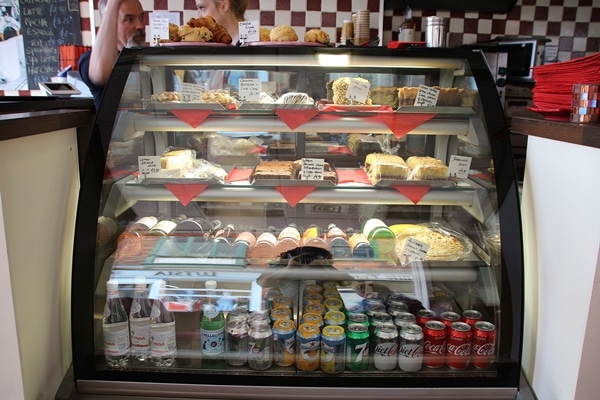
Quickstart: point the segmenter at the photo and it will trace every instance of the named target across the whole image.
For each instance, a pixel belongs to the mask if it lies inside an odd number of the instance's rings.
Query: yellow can
[[[320,356],[321,336],[320,329],[317,325],[311,324],[302,324],[298,327],[296,336],[297,348],[296,366],[298,370],[305,371],[314,371],[320,368]]]

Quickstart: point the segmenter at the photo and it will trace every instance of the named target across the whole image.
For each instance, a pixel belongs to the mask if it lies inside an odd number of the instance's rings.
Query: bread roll
[[[315,28],[308,31],[307,31],[304,37],[304,41],[307,42],[312,42],[324,44],[329,44],[330,40],[330,38],[329,34],[321,29],[317,28]]]
[[[266,41],[270,41],[270,37],[271,29],[264,27],[261,26],[259,29],[259,33],[260,39],[258,39],[262,42]]]
[[[272,29],[270,33],[270,41],[298,41],[298,36],[295,30],[291,26],[287,25],[279,25]]]

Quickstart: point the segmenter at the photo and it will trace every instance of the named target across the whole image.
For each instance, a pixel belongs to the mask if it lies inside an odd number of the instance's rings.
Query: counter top
[[[560,121],[546,120],[540,114],[534,113],[530,113],[522,115],[513,116],[511,122],[511,132],[561,141],[596,148],[600,148],[600,123],[595,123],[584,124],[578,123],[573,123],[566,121]]]

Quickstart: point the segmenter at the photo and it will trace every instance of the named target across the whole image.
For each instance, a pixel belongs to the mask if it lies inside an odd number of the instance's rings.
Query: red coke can
[[[447,344],[446,363],[450,368],[457,369],[465,369],[469,366],[470,360],[470,354],[472,339],[472,329],[469,324],[462,322],[453,322],[448,332]]]
[[[435,319],[437,315],[436,314],[433,310],[426,309],[422,309],[418,311],[417,310],[416,318],[416,322],[419,326],[424,327],[425,323],[430,320],[434,320]]]
[[[423,330],[424,337],[423,352],[423,365],[432,368],[441,368],[445,363],[447,336],[447,329],[443,322],[435,320],[430,320],[425,323]]]
[[[451,324],[454,322],[460,321],[461,317],[458,313],[450,311],[446,311],[440,314],[440,319],[445,325],[449,330]]]
[[[482,320],[482,313],[476,310],[464,310],[462,314],[462,316],[461,321],[466,323],[473,327],[474,324],[479,321]]]
[[[487,369],[491,367],[495,357],[496,335],[496,330],[494,324],[484,321],[479,321],[474,324],[471,351],[473,366],[480,369]]]

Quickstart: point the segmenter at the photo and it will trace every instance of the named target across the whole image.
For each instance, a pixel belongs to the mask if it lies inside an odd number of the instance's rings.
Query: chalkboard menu
[[[21,24],[21,34],[23,35],[27,73],[28,85],[30,90],[38,89],[38,82],[49,82],[51,76],[56,76],[60,67],[59,46],[66,44],[81,45],[81,26],[79,5],[78,1],[72,0],[20,0]]]

